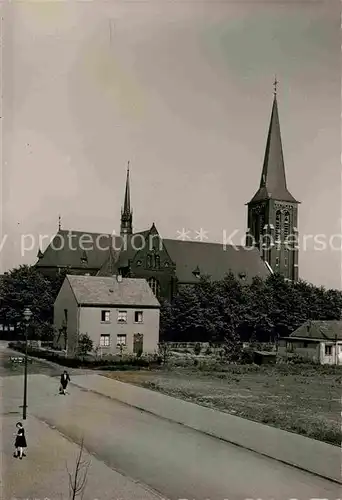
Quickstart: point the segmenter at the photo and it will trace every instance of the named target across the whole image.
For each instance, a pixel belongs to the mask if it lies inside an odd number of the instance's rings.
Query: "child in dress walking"
[[[16,451],[14,455],[17,458],[22,459],[24,455],[25,456],[26,456],[23,452],[23,448],[27,448],[27,444],[25,435],[25,431],[21,422],[16,423],[17,430],[15,444]]]

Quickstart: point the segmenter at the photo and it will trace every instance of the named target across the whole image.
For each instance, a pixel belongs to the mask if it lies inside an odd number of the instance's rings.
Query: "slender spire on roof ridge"
[[[124,205],[121,212],[121,226],[120,231],[121,235],[126,234],[132,234],[133,230],[132,225],[132,214],[130,198],[130,161],[128,161],[126,179],[125,194],[124,201]]]
[[[58,218],[58,230],[60,231],[62,227],[61,226],[61,215],[59,215]]]
[[[123,211],[124,213],[129,214],[131,213],[130,204],[130,176],[129,178],[130,170],[130,161],[128,161],[127,169],[126,180],[125,194]]]
[[[38,248],[37,258],[40,259],[44,256],[43,252],[41,250],[40,245]]]

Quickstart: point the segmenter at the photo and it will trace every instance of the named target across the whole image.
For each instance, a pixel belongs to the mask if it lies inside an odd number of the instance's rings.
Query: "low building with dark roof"
[[[78,341],[81,334],[88,334],[93,343],[94,350],[100,355],[122,353],[155,352],[158,346],[159,338],[159,326],[160,304],[145,279],[124,278],[120,275],[112,277],[66,275],[54,305],[54,324],[57,334],[55,341],[56,346],[66,351],[68,356],[74,356],[77,351]]]
[[[133,213],[131,209],[129,167],[127,171],[124,202],[121,214],[120,236],[106,234],[59,230],[45,252],[39,250],[37,268],[47,275],[52,275],[63,270],[71,274],[85,275],[112,276],[120,272],[125,277],[143,278],[147,280],[157,297],[171,299],[181,285],[196,283],[201,276],[208,276],[215,281],[221,279],[230,272],[243,282],[249,283],[254,277],[266,278],[273,272],[280,272],[287,280],[298,280],[298,249],[296,245],[297,227],[297,201],[290,193],[287,187],[278,112],[276,92],[274,96],[260,185],[248,205],[248,225],[245,247],[198,241],[183,241],[179,239],[161,239],[154,224],[147,230],[133,233]]]
[[[279,353],[292,355],[296,354],[300,356],[306,357],[322,364],[329,364],[338,365],[342,364],[342,321],[335,320],[325,321],[318,321],[307,321],[297,329],[288,337],[281,339],[279,345]]]

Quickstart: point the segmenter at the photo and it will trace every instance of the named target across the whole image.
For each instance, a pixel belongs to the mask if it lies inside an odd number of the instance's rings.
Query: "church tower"
[[[130,199],[130,189],[129,166],[129,162],[128,162],[125,192],[124,205],[121,211],[121,218],[120,235],[123,236],[126,234],[129,235],[133,234],[132,219],[133,214],[131,210]]]
[[[256,245],[260,250],[262,257],[270,266],[275,273],[279,273],[289,280],[298,281],[298,202],[290,193],[287,188],[277,101],[277,80],[274,84],[274,97],[261,178],[259,189],[248,204],[248,227],[246,241],[246,246]]]

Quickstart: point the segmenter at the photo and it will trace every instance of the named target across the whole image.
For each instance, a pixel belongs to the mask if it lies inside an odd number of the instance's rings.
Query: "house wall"
[[[129,308],[112,308],[99,306],[101,307],[80,307],[80,325],[79,330],[80,334],[88,334],[94,344],[94,348],[98,347],[103,354],[109,353],[114,354],[121,351],[117,346],[117,334],[126,334],[127,344],[124,352],[130,353],[133,352],[133,342],[134,334],[138,333],[143,334],[143,352],[148,353],[153,353],[157,349],[159,341],[159,319],[160,313],[158,308],[145,309],[141,307]],[[100,338],[101,334],[110,334],[110,347],[99,347],[100,343]],[[123,310],[127,311],[127,323],[118,323],[118,312]],[[134,323],[134,311],[143,311],[143,323]],[[101,322],[101,310],[110,311],[110,322]]]
[[[342,343],[341,341],[336,344],[331,342],[321,342],[320,347],[320,354],[321,364],[328,364],[333,365],[337,364],[341,365],[342,363]],[[331,355],[327,355],[326,352],[326,346],[331,346]]]
[[[55,339],[55,343],[60,349],[65,349],[65,341],[63,333],[59,334],[65,322],[65,310],[67,310],[67,322],[66,326],[67,330],[67,344],[66,349],[68,355],[73,355],[75,351],[78,337],[78,305],[68,280],[65,279],[56,299],[54,305],[54,325],[57,330]]]
[[[320,362],[322,364],[330,364],[332,365],[337,364],[342,365],[342,341],[337,342],[337,344],[330,342],[309,342],[294,340],[289,341],[281,340],[278,349],[278,353],[283,355],[292,353],[304,357]],[[326,345],[331,347],[331,355],[325,355],[326,350],[325,349]]]
[[[320,346],[319,342],[299,341],[294,340],[290,342],[283,339],[281,339],[279,343],[278,349],[278,353],[282,355],[289,354],[297,354],[298,356],[305,357],[314,361],[320,361]]]

